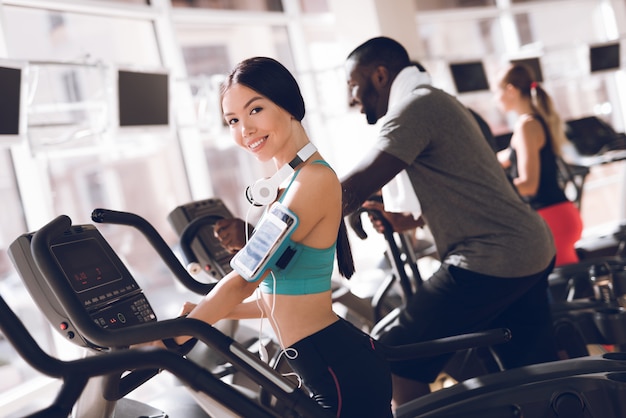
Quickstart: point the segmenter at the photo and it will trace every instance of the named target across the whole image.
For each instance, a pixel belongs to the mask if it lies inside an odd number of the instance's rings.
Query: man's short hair
[[[399,42],[387,37],[377,37],[370,39],[357,47],[348,55],[347,60],[355,60],[359,66],[382,65],[393,71],[398,72],[411,64],[407,51]]]

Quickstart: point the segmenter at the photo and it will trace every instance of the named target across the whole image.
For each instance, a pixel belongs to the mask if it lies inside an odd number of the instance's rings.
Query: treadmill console
[[[232,218],[232,214],[220,199],[214,198],[191,202],[177,207],[168,215],[168,220],[176,232],[181,236],[185,229],[192,221],[205,217],[210,221],[199,230],[190,244],[191,249],[204,271],[212,277],[219,279],[231,271],[230,261],[233,256],[233,254],[223,247],[214,235],[212,227],[216,220]]]
[[[86,313],[97,324],[104,328],[113,329],[157,320],[156,316],[138,284],[105,239],[93,225],[74,225],[51,243],[50,250],[64,275]],[[101,348],[85,340],[77,331],[54,293],[53,289],[40,272],[31,252],[31,241],[34,233],[28,233],[17,238],[10,246],[8,252],[11,259],[32,297],[41,310],[55,326],[56,330],[76,344],[97,349]]]

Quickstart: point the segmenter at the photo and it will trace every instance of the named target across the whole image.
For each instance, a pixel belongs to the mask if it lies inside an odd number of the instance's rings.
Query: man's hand
[[[216,222],[214,226],[214,235],[218,240],[222,246],[232,253],[239,251],[246,243],[246,226],[244,220],[237,218],[230,218],[228,219],[221,219]]]
[[[421,217],[416,220],[412,215],[403,213],[389,212],[385,212],[383,203],[371,200],[368,200],[363,203],[362,207],[369,210],[375,210],[381,213],[393,228],[394,232],[401,232],[424,226],[426,224]],[[382,222],[370,214],[370,219],[377,232],[382,233],[384,232],[384,226]]]

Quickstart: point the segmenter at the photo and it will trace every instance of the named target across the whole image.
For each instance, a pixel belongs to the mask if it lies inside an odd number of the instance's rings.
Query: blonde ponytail
[[[567,142],[567,138],[565,134],[563,123],[554,106],[552,99],[544,89],[535,80],[530,85],[530,89],[531,105],[533,109],[545,122],[551,137],[553,150],[556,156],[560,156],[562,153],[562,147]]]

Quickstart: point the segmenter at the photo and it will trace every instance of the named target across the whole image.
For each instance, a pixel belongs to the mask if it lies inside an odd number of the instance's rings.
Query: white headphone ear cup
[[[246,195],[249,201],[256,206],[263,206],[270,205],[277,198],[280,184],[288,178],[294,171],[291,165],[294,164],[295,159],[291,163],[283,165],[272,177],[258,180],[252,185],[247,188]],[[301,162],[299,155],[297,160]]]
[[[271,204],[276,198],[278,194],[278,188],[280,183],[276,184],[276,181],[271,178],[257,180],[253,185],[248,187],[247,194],[248,199],[254,204],[260,206],[265,206]]]

